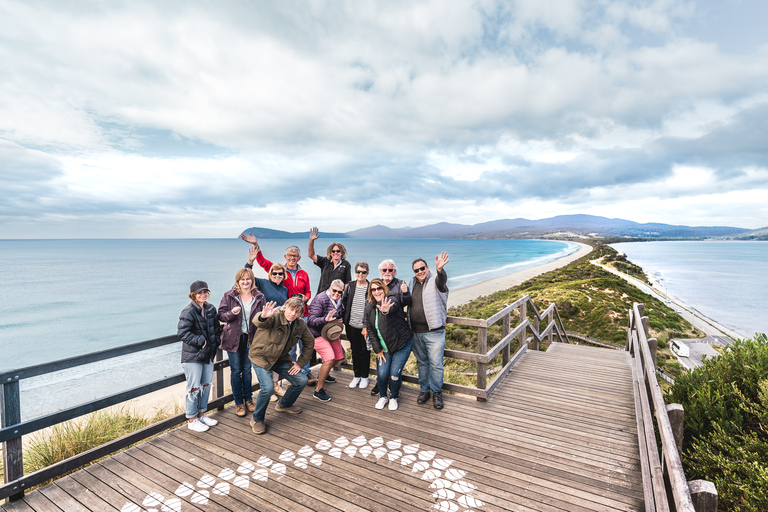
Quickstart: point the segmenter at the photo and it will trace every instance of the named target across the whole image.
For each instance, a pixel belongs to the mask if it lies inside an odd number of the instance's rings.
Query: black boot
[[[378,385],[377,383],[372,389],[371,391],[371,395],[374,396],[379,394],[379,390]]]
[[[444,408],[442,393],[443,392],[437,392],[432,395],[434,408],[439,410]]]
[[[417,403],[421,405],[425,403],[429,400],[430,396],[430,391],[425,391],[427,392],[420,392],[417,399]]]

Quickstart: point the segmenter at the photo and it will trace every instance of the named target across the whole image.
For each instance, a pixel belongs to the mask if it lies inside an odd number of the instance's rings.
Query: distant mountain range
[[[614,237],[627,238],[660,239],[712,239],[768,240],[768,227],[755,230],[723,226],[695,227],[657,223],[639,223],[622,219],[613,219],[597,216],[577,214],[578,215],[562,215],[544,219],[532,220],[522,218],[497,220],[471,225],[458,224],[445,222],[418,227],[390,228],[386,226],[378,225],[343,233],[323,233],[324,237],[347,238],[476,238],[481,239],[504,238],[610,238]],[[257,227],[244,230],[253,234],[258,238],[308,238],[309,232],[293,233]]]

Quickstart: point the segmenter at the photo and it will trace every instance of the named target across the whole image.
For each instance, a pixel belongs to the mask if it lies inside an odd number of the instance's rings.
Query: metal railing
[[[686,481],[681,459],[683,428],[683,407],[679,404],[665,404],[660,386],[656,377],[656,362],[657,340],[649,337],[649,318],[644,315],[644,304],[634,303],[629,313],[629,325],[626,349],[631,352],[636,414],[646,512],[717,512],[717,493],[713,483],[704,480]],[[656,430],[661,442],[661,450],[657,449]]]

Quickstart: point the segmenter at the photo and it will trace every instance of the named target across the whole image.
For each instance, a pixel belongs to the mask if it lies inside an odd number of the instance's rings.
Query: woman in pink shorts
[[[326,402],[332,400],[325,391],[324,386],[325,382],[335,382],[335,378],[329,376],[329,372],[333,366],[344,359],[344,355],[339,337],[343,329],[342,319],[343,307],[341,299],[344,283],[337,278],[331,284],[329,289],[315,296],[311,304],[307,321],[310,330],[316,339],[314,348],[323,361],[319,371],[318,380],[314,394],[317,399]]]

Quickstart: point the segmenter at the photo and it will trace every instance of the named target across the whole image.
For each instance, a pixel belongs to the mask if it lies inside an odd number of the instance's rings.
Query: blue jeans
[[[395,399],[399,397],[399,393],[402,383],[401,377],[403,368],[410,356],[414,338],[411,338],[407,343],[400,348],[395,353],[384,352],[385,360],[382,362],[377,359],[377,384],[379,388],[379,395],[383,398],[387,398],[387,383],[389,380],[390,393],[390,397]]]
[[[248,348],[246,343],[242,343],[237,352],[227,352],[229,360],[231,384],[235,405],[241,405],[245,402],[252,400],[252,381],[251,362],[248,355]]]
[[[417,361],[420,392],[442,393],[444,374],[443,364],[445,344],[445,329],[421,333],[414,333],[413,351]]]
[[[214,363],[199,363],[193,362],[181,364],[186,378],[185,411],[186,418],[190,419],[196,417],[200,412],[204,413],[207,409],[209,396],[210,394]]]
[[[287,391],[279,402],[281,406],[286,407],[292,406],[306,386],[308,379],[306,375],[300,372],[295,375],[290,375],[289,370],[293,363],[286,361],[277,361],[270,369],[265,369],[255,364],[252,364],[260,385],[260,390],[257,396],[253,418],[254,422],[260,422],[264,421],[265,414],[271,397],[274,392],[274,384],[272,378],[272,372],[276,372],[291,384]]]
[[[292,347],[289,354],[291,358],[292,362],[296,362],[299,355],[298,347],[302,344],[301,339],[297,344]],[[311,360],[306,363],[306,365],[300,371],[305,375],[311,374],[310,366]],[[302,347],[303,349],[303,344]]]

